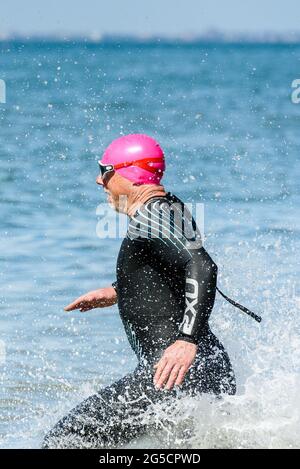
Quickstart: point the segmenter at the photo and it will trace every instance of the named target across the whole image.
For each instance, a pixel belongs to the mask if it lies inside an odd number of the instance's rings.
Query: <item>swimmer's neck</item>
[[[132,186],[130,193],[128,194],[127,209],[127,214],[129,217],[133,217],[137,210],[149,200],[153,198],[160,197],[166,197],[167,193],[162,185],[148,184],[137,186]]]

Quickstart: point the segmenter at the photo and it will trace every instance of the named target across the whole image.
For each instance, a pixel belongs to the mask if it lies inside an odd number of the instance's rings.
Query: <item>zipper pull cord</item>
[[[242,311],[250,316],[254,319],[259,323],[262,321],[262,317],[256,314],[247,308],[231,299],[227,296],[217,287],[216,288],[217,290],[221,295],[223,297],[230,303],[234,306],[238,308]]]

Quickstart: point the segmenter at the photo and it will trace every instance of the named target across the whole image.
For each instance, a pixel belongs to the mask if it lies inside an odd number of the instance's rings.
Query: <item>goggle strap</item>
[[[129,162],[126,162],[113,165],[114,169],[116,170],[124,168],[131,166],[137,166],[148,171],[153,172],[151,173],[161,172],[162,170],[149,165],[149,163],[164,163],[164,159],[160,157],[147,157],[149,158],[144,158],[142,159]]]

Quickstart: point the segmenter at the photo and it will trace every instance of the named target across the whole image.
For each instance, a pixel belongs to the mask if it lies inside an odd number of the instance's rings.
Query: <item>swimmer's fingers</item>
[[[83,306],[79,308],[80,313],[81,312],[85,312],[88,311],[92,309],[91,307],[85,307]]]
[[[180,386],[184,380],[186,374],[188,370],[189,369],[184,366],[180,368],[175,384],[175,386]]]
[[[155,378],[165,365],[167,361],[167,360],[164,356],[154,365],[154,369],[156,369],[156,371]]]
[[[89,292],[81,296],[64,308],[65,311],[72,311],[78,309],[82,312],[88,311],[95,308],[101,308],[111,306],[117,302],[117,297],[116,290],[111,286],[109,287],[103,288]]]
[[[159,379],[164,368],[167,363],[167,359],[163,356],[159,361],[159,362],[154,365],[154,369],[156,369],[156,370],[153,381],[156,386],[157,382]]]
[[[84,307],[85,303],[85,296],[82,296],[78,298],[64,308],[65,311],[72,311]]]
[[[173,363],[167,363],[163,369],[156,383],[156,388],[159,389],[165,384],[169,377],[174,365]]]
[[[172,370],[168,378],[168,380],[165,386],[165,389],[170,390],[172,389],[175,383],[178,376],[179,370],[180,372],[181,366],[179,365],[175,365]]]

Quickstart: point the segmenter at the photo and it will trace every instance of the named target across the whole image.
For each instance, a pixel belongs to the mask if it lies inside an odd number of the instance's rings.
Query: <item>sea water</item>
[[[158,439],[150,435],[131,443],[130,447],[255,448],[294,448],[300,446],[299,427],[299,318],[300,298],[299,275],[300,221],[299,198],[300,106],[292,102],[292,81],[300,77],[300,46],[287,44],[151,43],[23,41],[0,42],[0,77],[6,83],[6,103],[0,104],[0,212],[1,218],[0,285],[0,447],[39,447],[46,431],[71,408],[86,397],[132,370],[137,363],[123,331],[116,307],[83,313],[64,313],[63,307],[81,294],[110,284],[115,278],[115,263],[121,239],[98,237],[96,229],[100,219],[95,210],[105,199],[102,189],[96,186],[97,162],[106,145],[116,137],[129,133],[146,133],[158,139],[165,151],[168,170],[163,180],[166,188],[187,202],[204,206],[205,247],[219,266],[218,285],[224,292],[264,316],[260,325],[228,304],[219,295],[209,324],[228,350],[236,373],[238,394],[215,401],[205,395],[195,400],[184,399],[172,415],[177,430]],[[195,417],[190,438],[182,437],[191,415]]]

